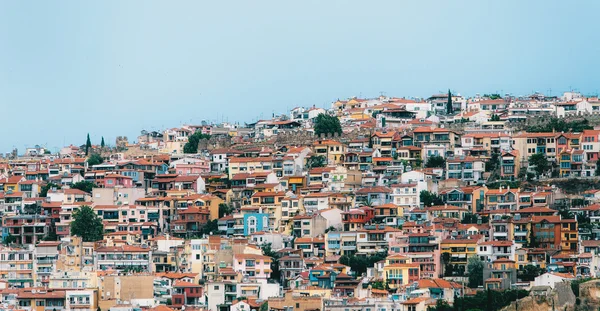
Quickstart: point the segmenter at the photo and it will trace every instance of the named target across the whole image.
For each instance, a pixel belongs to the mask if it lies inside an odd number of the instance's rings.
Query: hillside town
[[[2,236],[0,251],[0,310],[54,311],[69,310],[133,311],[137,310],[272,311],[393,311],[498,310],[526,297],[550,297],[559,288],[600,277],[600,98],[570,91],[556,97],[539,93],[518,97],[507,94],[487,94],[468,97],[450,91],[424,98],[387,97],[339,99],[323,109],[310,104],[246,124],[202,122],[158,130],[142,130],[138,137],[119,136],[113,141],[91,141],[89,133],[81,133],[81,140],[53,151],[41,145],[8,153],[0,157],[0,205]],[[552,300],[556,310],[573,307],[580,291],[574,290],[571,297]]]

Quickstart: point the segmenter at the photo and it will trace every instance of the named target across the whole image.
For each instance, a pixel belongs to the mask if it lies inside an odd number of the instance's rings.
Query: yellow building
[[[395,263],[393,264],[386,264],[383,268],[383,273],[384,281],[390,288],[395,289],[405,285],[407,285],[419,280],[420,278],[419,264],[415,263]]]
[[[445,257],[444,253],[448,253],[449,258],[449,262],[443,262],[440,264],[447,264],[460,265],[466,268],[467,262],[469,257],[477,255],[477,240],[473,239],[449,239],[443,240],[440,244],[441,253],[443,258]]]
[[[332,140],[319,140],[312,145],[316,155],[326,156],[324,157],[327,159],[327,163],[332,164],[344,164],[344,156],[346,153],[347,149],[346,145],[340,142]]]
[[[396,133],[394,132],[375,132],[371,137],[374,150],[380,151],[382,157],[393,157],[392,150],[392,142],[394,137]]]
[[[252,195],[250,205],[242,206],[242,214],[245,212],[260,212],[269,214],[269,223],[268,227],[276,230],[281,228],[282,210],[282,203],[285,196],[285,192],[257,192]]]
[[[182,200],[177,200],[177,203],[187,203],[187,208],[192,206],[197,207],[201,209],[207,209],[210,213],[210,220],[214,220],[219,218],[219,205],[226,202],[218,197],[214,195],[208,194],[193,194],[180,199]]]
[[[3,187],[4,193],[11,192],[17,192],[19,188],[18,187],[18,183],[25,180],[26,179],[22,176],[13,176],[8,178],[0,179],[0,184],[3,184]]]
[[[520,164],[527,165],[530,156],[537,153],[541,153],[545,154],[549,162],[553,162],[556,160],[557,148],[556,138],[557,134],[552,132],[548,133],[528,133],[526,132],[513,136],[513,148],[517,150],[520,158]]]
[[[233,157],[229,159],[228,176],[230,180],[234,177],[233,176],[239,173],[258,172],[256,173],[265,172],[271,172],[273,169],[273,158],[269,157]]]
[[[485,203],[485,195],[488,190],[487,187],[471,186],[466,187],[460,187],[448,188],[440,190],[439,193],[447,204],[450,205],[464,208],[474,214],[483,211]]]

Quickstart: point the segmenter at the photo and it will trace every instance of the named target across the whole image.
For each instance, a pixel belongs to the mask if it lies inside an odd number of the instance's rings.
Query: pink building
[[[252,254],[238,254],[234,255],[233,266],[234,271],[244,273],[242,274],[249,277],[249,278],[257,281],[266,283],[270,276],[271,271],[270,266],[271,262],[271,258],[267,256]]]
[[[419,264],[421,273],[421,277],[428,278],[435,278],[439,276],[441,269],[439,244],[438,242],[439,238],[429,232],[423,233],[412,233],[396,235],[393,238],[388,240],[389,244],[389,254],[395,254],[402,255],[409,258],[409,263]]]
[[[107,175],[106,175],[103,181],[103,186],[106,188],[113,188],[116,186],[121,186],[125,188],[129,188],[133,187],[133,182],[131,177],[125,176],[118,174],[109,174]]]
[[[175,167],[176,173],[183,176],[192,175],[198,175],[207,173],[210,171],[208,165],[204,164],[196,163],[198,164],[177,164]]]

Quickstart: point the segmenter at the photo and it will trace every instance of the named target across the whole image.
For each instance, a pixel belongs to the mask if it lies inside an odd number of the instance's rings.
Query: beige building
[[[93,271],[94,267],[94,244],[91,242],[83,242],[82,238],[76,236],[72,236],[65,239],[63,239],[56,264],[56,271]]]
[[[291,309],[295,311],[320,311],[322,308],[322,297],[317,296],[311,297],[300,296],[296,296],[291,292],[286,292],[283,298],[276,297],[272,297],[268,299],[268,304],[269,310],[287,310]]]
[[[150,274],[118,275],[104,275],[99,271],[98,283],[99,297],[99,305],[102,310],[107,310],[116,305],[120,301],[126,301],[134,305],[145,306],[153,306],[154,302],[154,276]]]

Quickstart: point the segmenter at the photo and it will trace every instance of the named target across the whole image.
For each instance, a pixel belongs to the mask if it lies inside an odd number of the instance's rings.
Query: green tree
[[[327,159],[322,155],[313,155],[307,159],[307,165],[308,169],[310,169],[320,167],[325,167],[327,164]]]
[[[89,154],[89,150],[90,150],[92,146],[89,134],[88,132],[87,137],[87,138],[85,146],[85,155],[87,156]]]
[[[484,265],[482,261],[476,255],[469,257],[467,265],[468,277],[468,281],[469,287],[474,288],[479,287],[477,286],[483,285],[483,269]]]
[[[540,267],[533,265],[529,264],[522,268],[524,269],[523,270],[521,276],[522,281],[526,281],[528,282],[532,281],[538,276],[542,274],[542,270]]]
[[[434,193],[430,192],[426,190],[424,190],[420,192],[420,202],[425,206],[441,205],[444,204],[443,200],[441,197]]]
[[[446,161],[442,156],[438,155],[433,155],[428,158],[427,161],[425,165],[425,167],[430,168],[445,168],[445,165]]]
[[[201,133],[200,131],[195,132],[195,133],[188,137],[188,141],[184,146],[184,150],[183,148],[184,153],[189,154],[194,154],[198,153],[198,147],[200,140],[205,139],[210,139],[210,135]]]
[[[2,242],[3,242],[4,245],[8,245],[16,242],[17,238],[10,234],[8,234],[8,235],[4,237]]]
[[[49,228],[48,234],[42,239],[45,241],[58,241],[58,237],[56,233],[56,228],[54,224],[51,224]]]
[[[527,132],[554,132],[552,131],[561,132],[581,132],[588,129],[593,129],[593,126],[589,125],[589,120],[585,118],[583,119],[568,121],[555,117],[549,119],[545,118],[544,122],[540,122],[540,124],[527,127]]]
[[[450,253],[446,252],[442,253],[441,253],[440,257],[442,265],[441,263],[441,265],[442,269],[445,270],[446,266],[450,261]],[[446,275],[445,271],[443,271],[442,272],[443,277],[444,276]]]
[[[213,219],[215,220],[208,221],[205,225],[201,227],[200,231],[200,235],[204,235],[219,234],[221,233],[218,228],[218,221],[217,219]]]
[[[538,242],[536,237],[533,232],[533,230],[530,230],[529,233],[529,240],[527,244],[528,247],[531,248],[535,248],[539,247],[539,242]]]
[[[85,192],[90,193],[93,191],[93,188],[96,188],[96,184],[92,182],[88,181],[82,181],[72,184],[71,187],[73,189],[78,189]]]
[[[501,121],[500,116],[495,114],[492,114],[491,119],[490,117],[490,121]]]
[[[281,276],[279,265],[280,254],[275,251],[271,248],[271,243],[265,243],[261,245],[261,249],[263,253],[264,256],[268,256],[272,259],[271,264],[271,278],[275,280],[280,280]]]
[[[355,272],[357,276],[359,276],[366,272],[368,267],[373,267],[375,263],[385,259],[387,256],[387,251],[384,253],[377,253],[367,257],[363,256],[344,255],[340,257],[339,262],[350,267],[351,271]]]
[[[461,221],[462,224],[477,224],[479,217],[481,217],[481,223],[483,224],[487,224],[489,221],[489,217],[487,216],[481,216],[477,214],[469,213],[465,213],[462,220]]]
[[[498,153],[493,153],[490,158],[486,163],[485,161],[485,171],[488,172],[492,172],[496,170],[499,166],[500,162],[500,154]]]
[[[388,284],[382,281],[375,281],[371,283],[371,288],[374,289],[384,290],[388,290],[389,288]]]
[[[327,134],[331,133],[332,134],[336,133],[341,135],[342,131],[341,123],[337,117],[321,113],[314,120],[314,132],[316,135]]]
[[[438,299],[436,302],[436,303],[435,307],[431,308],[427,309],[429,310],[440,311],[453,311],[453,308],[449,305],[447,301],[443,299]]]
[[[600,160],[599,158],[596,162],[595,175],[596,176],[600,176]]]
[[[490,99],[492,100],[501,99],[503,98],[499,95],[500,94],[495,93],[493,94],[485,94],[482,96]]]
[[[446,111],[449,115],[453,113],[452,96],[450,89],[448,91],[448,97]]]
[[[562,208],[560,209],[559,210],[559,214],[561,217],[561,219],[575,219],[575,216],[573,212],[568,208]]]
[[[233,208],[229,206],[229,205],[225,203],[221,203],[220,205],[219,203],[219,218],[229,215],[233,212]]]
[[[104,231],[102,220],[98,216],[91,207],[84,205],[80,207],[80,209],[73,212],[72,217],[71,228],[70,233],[73,235],[79,236],[86,242],[92,242],[102,240]]]
[[[266,301],[260,306],[260,310],[258,311],[268,311],[269,307],[268,306],[268,301]]]
[[[52,189],[52,188],[61,189],[61,186],[57,184],[50,182],[49,182],[42,187],[40,193],[40,197],[47,197],[47,195],[48,191]]]
[[[546,155],[542,153],[538,153],[531,155],[529,158],[529,165],[533,167],[534,170],[537,174],[539,176],[548,171],[550,168]]]
[[[89,167],[103,163],[103,159],[99,154],[93,153],[95,154],[91,154],[87,161]]]
[[[101,148],[104,148],[105,147],[105,143],[104,138],[102,135],[101,142]]]

